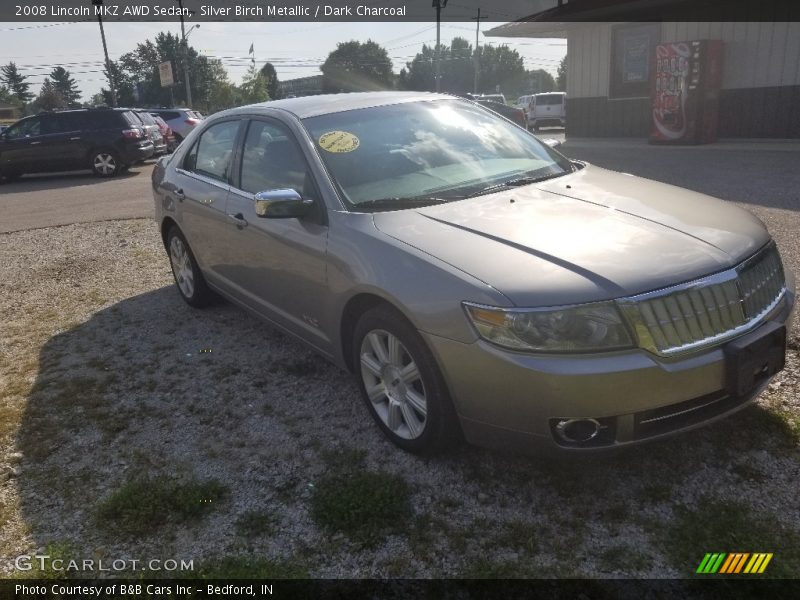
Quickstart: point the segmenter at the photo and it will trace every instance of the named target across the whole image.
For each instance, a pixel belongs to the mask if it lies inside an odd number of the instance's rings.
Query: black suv
[[[151,157],[154,153],[154,145],[143,129],[141,121],[129,109],[97,108],[43,113],[20,120],[0,134],[0,176],[12,179],[26,173],[63,171],[90,168],[98,176],[109,177],[117,174],[131,165]]]

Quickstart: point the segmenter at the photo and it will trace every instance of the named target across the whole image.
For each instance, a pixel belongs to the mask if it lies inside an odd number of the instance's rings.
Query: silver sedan
[[[297,98],[238,108],[214,115],[195,129],[172,156],[161,159],[153,173],[156,216],[180,294],[190,306],[201,307],[222,295],[298,338],[335,363],[354,372],[366,406],[385,435],[401,448],[421,454],[439,451],[462,439],[478,444],[517,449],[545,448],[590,451],[655,439],[717,420],[745,406],[785,364],[786,329],[795,303],[795,285],[764,225],[753,214],[714,198],[570,160],[509,121],[469,101],[441,95],[385,92]]]

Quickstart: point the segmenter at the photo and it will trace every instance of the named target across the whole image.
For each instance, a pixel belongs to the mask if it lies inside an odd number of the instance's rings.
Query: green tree
[[[251,104],[268,101],[270,98],[268,91],[268,83],[266,78],[260,71],[256,70],[255,65],[251,64],[244,78],[243,83],[239,86],[240,100],[241,104]]]
[[[55,83],[50,78],[45,78],[38,96],[34,104],[38,110],[48,111],[67,108],[68,104]]]
[[[107,78],[111,77],[113,79],[117,97],[117,106],[135,106],[137,101],[134,93],[135,85],[131,78],[120,66],[118,62],[110,61],[110,69],[104,69]],[[101,87],[101,93],[104,99],[103,103],[109,106],[113,106],[110,90]]]
[[[391,89],[394,85],[394,78],[391,61],[386,50],[372,40],[362,43],[354,40],[339,43],[336,49],[329,54],[326,60],[320,68],[323,74],[323,91],[332,93],[341,92],[368,91]]]
[[[29,91],[30,85],[26,80],[27,76],[22,75],[14,62],[10,62],[0,68],[0,81],[8,88],[10,92],[19,102],[24,104],[29,102],[35,95]]]
[[[267,82],[267,88],[270,99],[279,99],[279,81],[275,67],[267,61],[261,69],[260,72]]]
[[[60,66],[53,69],[49,77],[58,92],[64,100],[67,106],[79,106],[81,94],[76,81],[72,77],[69,71]]]
[[[480,65],[480,92],[493,93],[499,85],[501,92],[512,94],[519,90],[520,82],[524,80],[526,73],[523,60],[517,51],[506,46],[497,46],[485,45],[481,48]]]
[[[566,91],[567,75],[567,56],[565,55],[562,60],[558,68],[556,83],[557,85],[557,90],[562,91]]]

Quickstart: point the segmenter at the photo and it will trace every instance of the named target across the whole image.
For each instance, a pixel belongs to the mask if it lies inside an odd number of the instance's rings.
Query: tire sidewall
[[[356,380],[363,400],[372,417],[389,440],[402,449],[417,454],[432,454],[443,451],[453,445],[458,439],[458,425],[447,388],[435,358],[418,332],[401,313],[387,306],[379,306],[364,313],[354,329],[353,340],[353,362]],[[427,408],[425,428],[421,436],[410,440],[399,437],[386,426],[376,412],[367,394],[361,371],[361,345],[367,334],[375,330],[382,330],[392,334],[398,338],[417,365],[425,391]]]
[[[199,308],[206,306],[209,302],[209,292],[206,287],[204,279],[191,249],[183,233],[176,227],[172,227],[168,233],[166,247],[171,270],[177,291],[184,301],[191,306]],[[172,255],[171,246],[174,238],[178,238],[181,242],[188,255],[194,279],[193,292],[192,297],[187,297],[179,286],[176,273],[172,261]]]

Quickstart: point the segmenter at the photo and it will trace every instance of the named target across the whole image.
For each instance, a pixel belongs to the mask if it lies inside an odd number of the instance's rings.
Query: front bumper
[[[518,451],[549,449],[586,452],[644,442],[695,428],[724,417],[746,406],[766,386],[766,379],[745,397],[727,395],[724,345],[688,355],[668,358],[659,357],[642,349],[582,356],[541,356],[507,351],[481,340],[468,344],[422,333],[437,358],[449,387],[467,441],[479,445]],[[603,425],[603,435],[586,446],[565,444],[555,432],[554,423],[562,419],[595,419]],[[754,332],[771,323],[790,324],[795,304],[795,290],[791,285],[782,301]]]

